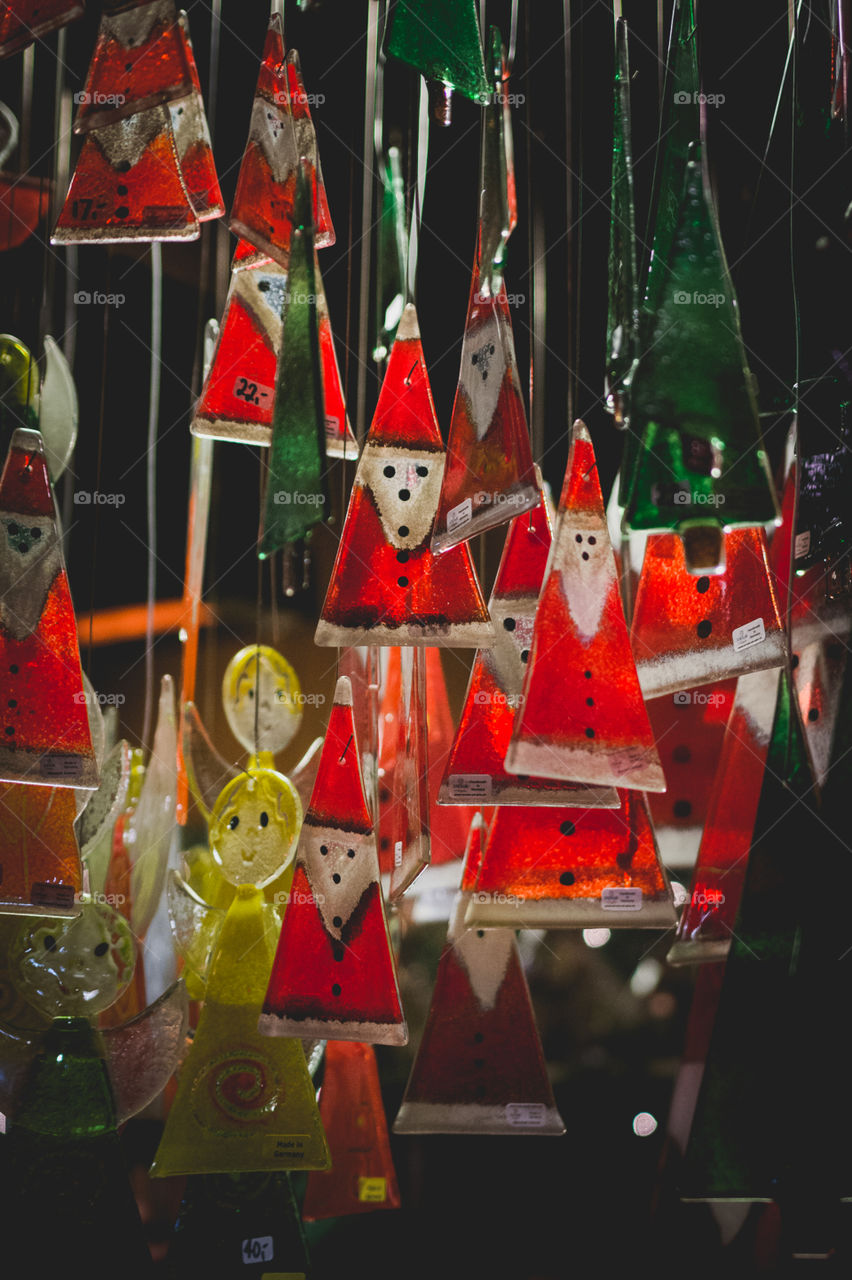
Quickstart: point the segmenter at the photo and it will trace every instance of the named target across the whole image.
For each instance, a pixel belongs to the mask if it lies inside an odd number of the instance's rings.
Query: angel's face
[[[69,919],[45,918],[23,927],[13,948],[16,983],[27,1000],[47,1016],[89,1016],[99,1013],[114,1003],[131,981],[135,960],[134,944],[128,922],[105,903],[91,902],[83,905],[80,915]]]
[[[211,851],[227,880],[234,885],[247,884],[263,887],[277,877],[292,859],[301,824],[302,812],[298,795],[286,777],[269,769],[250,769],[227,784],[217,799],[210,817],[209,828]]]
[[[250,646],[238,652],[228,665],[223,682],[223,704],[231,731],[248,752],[265,751],[276,753],[284,749],[298,731],[302,718],[301,690],[295,671],[279,653],[267,646]]]

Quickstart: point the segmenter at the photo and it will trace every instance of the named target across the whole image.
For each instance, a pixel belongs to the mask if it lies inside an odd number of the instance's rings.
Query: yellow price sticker
[[[387,1186],[385,1177],[358,1177],[358,1201],[363,1202],[384,1202],[387,1197]]]

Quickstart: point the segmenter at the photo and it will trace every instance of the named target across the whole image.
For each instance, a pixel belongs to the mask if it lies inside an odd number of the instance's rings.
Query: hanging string
[[[368,333],[370,306],[372,209],[375,180],[373,162],[370,153],[370,139],[374,136],[379,23],[381,12],[381,0],[369,0],[366,48],[363,175],[362,184],[360,286],[358,325],[358,370],[356,416],[356,434],[359,445],[363,444],[367,432],[366,413],[366,398],[368,363]]]
[[[154,693],[154,615],[156,592],[157,521],[156,486],[157,435],[160,401],[162,334],[162,256],[160,242],[152,242],[151,250],[151,353],[146,471],[146,490],[148,551],[145,674],[145,697],[142,742],[143,747],[150,742],[153,715]]]

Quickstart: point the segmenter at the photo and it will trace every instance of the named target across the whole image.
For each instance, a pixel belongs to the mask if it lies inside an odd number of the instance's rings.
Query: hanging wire
[[[148,545],[145,680],[145,697],[142,742],[143,746],[150,742],[154,699],[154,616],[156,593],[157,521],[156,484],[157,440],[160,400],[162,336],[162,256],[160,243],[155,241],[151,246],[151,353],[146,471],[146,496]]]

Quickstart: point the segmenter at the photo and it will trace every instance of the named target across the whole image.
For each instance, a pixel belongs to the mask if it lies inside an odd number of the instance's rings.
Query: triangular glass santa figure
[[[536,616],[521,701],[505,763],[507,772],[651,791],[665,791],[665,781],[636,672],[621,601],[614,553],[610,543],[594,451],[586,426],[576,422],[560,502],[557,531]]]
[[[181,171],[192,206],[199,221],[211,220],[225,215],[225,208],[216,170],[208,124],[206,117],[200,80],[191,42],[187,15],[182,10],[179,15],[179,30],[190,72],[192,91],[188,95],[169,104],[170,117]]]
[[[509,528],[488,608],[495,628],[493,646],[476,651],[464,705],[442,778],[439,797],[441,805],[478,804],[563,805],[618,807],[616,789],[507,773],[503,763],[510,743],[531,649],[536,609],[551,546],[550,521],[543,496],[535,510],[517,517]]]
[[[491,63],[494,97],[486,109],[480,175],[481,202],[476,255],[462,350],[460,372],[447,443],[447,459],[432,539],[432,548],[439,553],[536,506],[539,496],[515,355],[510,313],[503,272],[507,241],[517,217],[510,196],[515,176],[508,173],[504,113],[503,51],[499,31],[492,27]]]
[[[685,689],[734,677],[752,671],[782,666],[786,660],[787,640],[769,575],[765,533],[760,527],[731,530],[725,536],[725,572],[696,576],[688,572],[681,540],[674,533],[653,535],[648,540],[631,625],[631,644],[642,691],[645,698],[657,698]]]
[[[779,673],[773,669],[741,676],[727,728],[695,869],[690,897],[682,912],[675,940],[667,956],[669,964],[701,963],[724,960],[728,955],[745,877],[776,708]]]
[[[408,1034],[400,1000],[397,976],[383,904],[373,823],[364,792],[353,718],[351,685],[347,677],[339,678],[311,802],[304,818],[290,897],[259,1025],[263,1033],[280,1036],[303,1036],[403,1045]]]
[[[469,927],[510,926],[516,928],[670,928],[676,921],[672,891],[660,860],[644,797],[636,791],[619,791],[620,808],[600,809],[499,806],[491,825],[475,887],[467,907],[465,922]]]
[[[75,98],[79,105],[73,131],[83,133],[187,96],[193,88],[191,68],[173,0],[131,0],[127,3],[105,5],[84,89]]]
[[[51,244],[120,243],[126,240],[153,241],[174,239],[187,240],[199,238],[200,226],[183,179],[168,106],[156,106],[94,130],[86,135],[64,204],[51,237]]]
[[[0,693],[5,719],[0,747],[0,780],[95,790],[98,785],[98,771],[92,742],[80,661],[77,628],[62,552],[62,546],[41,434],[22,428],[14,431],[0,482],[0,524],[4,527],[0,555]]]
[[[231,230],[287,269],[298,179],[301,169],[296,126],[290,95],[291,89],[284,49],[282,19],[280,13],[272,12],[264,46],[252,112],[249,134],[242,160],[230,220]],[[334,230],[318,221],[317,212],[327,207],[327,202],[318,199],[316,166],[305,156],[310,173],[311,196],[317,248],[334,242]]]
[[[317,645],[346,646],[355,644],[477,646],[492,642],[491,625],[467,545],[461,545],[436,558],[429,549],[445,460],[426,369],[415,307],[409,303],[399,326],[370,431],[359,463],[331,579],[316,634]]]
[[[445,945],[439,963],[429,1014],[399,1113],[393,1125],[394,1133],[438,1133],[560,1136],[566,1129],[555,1103],[515,936],[511,929],[471,929],[463,922],[470,895],[462,891],[457,897]],[[466,870],[477,863],[483,826],[479,816],[472,825],[466,855]]]
[[[331,1040],[326,1045],[320,1094],[320,1112],[331,1152],[332,1166],[330,1171],[308,1175],[301,1215],[305,1221],[317,1221],[380,1209],[400,1208],[400,1195],[389,1143],[388,1132],[374,1048],[368,1044]]]

